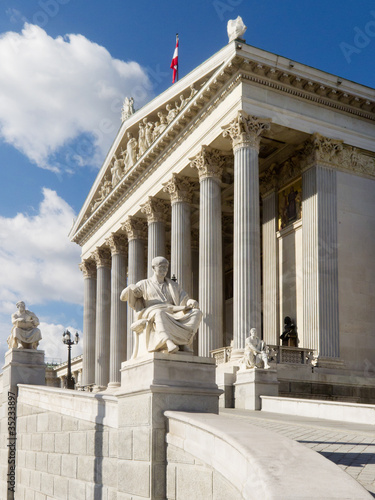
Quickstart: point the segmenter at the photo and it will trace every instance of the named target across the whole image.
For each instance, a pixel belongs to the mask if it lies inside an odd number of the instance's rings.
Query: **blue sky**
[[[227,44],[226,23],[240,14],[248,28],[245,37],[249,44],[371,87],[375,86],[374,60],[375,48],[375,4],[369,0],[358,2],[347,0],[304,2],[297,0],[212,0],[169,1],[142,0],[131,2],[120,0],[103,1],[93,0],[0,0],[0,230],[0,356],[6,349],[6,339],[11,330],[10,316],[17,300],[23,299],[42,321],[43,347],[48,357],[65,357],[66,353],[59,337],[65,327],[82,331],[82,278],[78,269],[80,249],[66,239],[68,232],[87,195],[105,155],[119,128],[121,103],[125,96],[134,95],[136,109],[171,85],[170,63],[174,48],[176,31],[180,36],[179,65],[180,78]]]

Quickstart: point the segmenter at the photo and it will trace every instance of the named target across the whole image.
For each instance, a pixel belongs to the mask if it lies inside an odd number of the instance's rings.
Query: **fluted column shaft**
[[[192,280],[191,257],[191,212],[190,205],[185,202],[172,202],[172,209],[171,248],[171,276],[175,275],[178,281],[189,296],[192,296]]]
[[[96,267],[94,262],[85,261],[80,265],[84,278],[84,298],[83,321],[83,335],[84,339],[83,346],[83,350],[82,385],[94,384],[95,380],[95,354],[96,332],[96,290],[97,286],[96,273]]]
[[[210,351],[223,346],[223,274],[222,251],[222,225],[221,202],[221,181],[224,159],[220,151],[204,146],[199,154],[193,160],[192,165],[198,169],[200,188],[199,250],[199,303],[203,316],[199,331],[198,350],[200,356],[210,356]]]
[[[165,221],[153,221],[148,223],[148,257],[147,276],[150,277],[153,275],[152,264],[152,260],[157,256],[165,256],[166,252],[165,231]]]
[[[277,322],[278,318],[277,301],[277,262],[276,217],[276,191],[272,192],[263,197],[263,221],[262,225],[263,245],[263,339],[268,344],[279,344]]]
[[[95,377],[95,385],[98,390],[102,390],[108,385],[109,379],[110,340],[110,324],[111,302],[111,278],[110,255],[109,251],[100,249],[95,252],[95,257],[97,265],[97,297],[96,320],[96,350]]]
[[[166,252],[165,231],[165,227],[168,211],[169,213],[169,206],[164,200],[153,197],[149,197],[147,202],[142,207],[142,212],[147,215],[148,229],[148,253],[147,272],[147,276],[150,277],[153,275],[152,266],[152,259],[157,256],[165,256]]]
[[[315,348],[320,358],[336,358],[340,356],[339,343],[338,291],[337,218],[337,182],[336,171],[327,167],[316,164],[307,169],[303,174],[303,198],[302,202],[303,224],[303,261],[304,283],[303,311],[304,335],[306,347]]]
[[[124,236],[115,235],[108,239],[108,243],[111,249],[112,259],[111,286],[111,308],[110,331],[110,360],[109,387],[115,387],[120,386],[120,374],[121,362],[126,361],[127,357],[127,303],[120,300],[121,291],[126,287],[126,252]]]
[[[245,348],[245,340],[251,328],[256,327],[260,337],[261,327],[261,291],[260,246],[259,195],[259,157],[260,135],[271,127],[268,120],[247,115],[244,111],[239,111],[236,119],[224,128],[223,136],[231,136],[234,153],[234,218],[233,287],[234,350]]]
[[[164,191],[170,195],[172,209],[171,218],[171,276],[175,275],[178,282],[187,293],[192,297],[192,281],[191,238],[191,204],[194,185],[192,181],[187,177],[177,175],[173,174],[171,180],[164,184]]]
[[[146,228],[146,224],[145,220],[133,217],[128,219],[124,224],[123,227],[127,234],[128,240],[128,280],[127,285],[131,284],[135,284],[140,280],[145,278],[145,250]],[[134,312],[127,304],[127,359],[131,358],[133,350],[133,340],[134,334],[131,329],[131,325],[134,320]]]

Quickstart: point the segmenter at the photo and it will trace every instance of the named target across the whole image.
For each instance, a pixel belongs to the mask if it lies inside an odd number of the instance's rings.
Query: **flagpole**
[[[177,80],[178,82],[179,77],[179,73],[178,64],[177,66],[177,75],[176,73]],[[179,41],[179,36],[177,32],[176,35],[176,46]]]

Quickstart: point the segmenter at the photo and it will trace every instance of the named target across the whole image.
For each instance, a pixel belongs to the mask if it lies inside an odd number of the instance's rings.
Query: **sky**
[[[47,358],[66,360],[67,350],[61,341],[64,329],[81,334],[80,343],[71,351],[74,357],[82,352],[83,280],[79,270],[80,248],[68,240],[68,233],[83,204],[108,150],[120,126],[121,105],[126,96],[134,96],[136,110],[172,84],[171,60],[175,44],[175,35],[179,32],[179,73],[180,79],[228,43],[226,28],[228,20],[241,15],[247,27],[245,38],[248,44],[370,87],[375,87],[374,57],[375,53],[375,5],[373,0],[316,0],[312,2],[297,0],[158,0],[140,0],[133,2],[122,0],[0,0],[0,357],[8,350],[6,340],[11,330],[11,315],[18,300],[24,300],[27,307],[39,317],[43,339],[40,346]]]

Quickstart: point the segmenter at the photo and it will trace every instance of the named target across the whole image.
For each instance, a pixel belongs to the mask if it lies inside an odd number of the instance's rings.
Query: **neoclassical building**
[[[298,383],[310,383],[308,391],[319,383],[340,384],[342,397],[375,402],[375,286],[375,90],[253,47],[237,38],[190,73],[135,113],[124,113],[122,125],[70,233],[71,240],[82,247],[82,269],[84,282],[84,324],[83,385],[94,384],[99,390],[120,385],[120,363],[130,358],[132,350],[131,313],[119,298],[123,287],[151,275],[151,258],[162,254],[170,260],[170,272],[190,295],[199,301],[203,316],[197,339],[196,354],[209,357],[211,351],[231,345],[232,361],[240,356],[251,327],[256,327],[268,344],[279,346],[286,316],[291,317],[297,329],[299,347],[314,350],[314,368],[278,370],[279,379],[298,388]],[[353,393],[355,386],[362,387],[362,397]],[[328,397],[340,397],[333,388]]]

